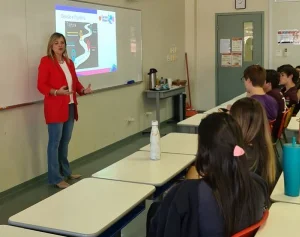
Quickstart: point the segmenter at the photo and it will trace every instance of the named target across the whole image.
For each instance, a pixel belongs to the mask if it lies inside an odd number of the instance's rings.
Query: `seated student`
[[[300,77],[300,65],[296,66],[295,68],[299,75],[299,79]]]
[[[299,76],[298,84],[296,85],[297,89],[298,105],[297,103],[296,108],[297,106],[296,111],[299,110],[300,110],[300,66],[296,66],[296,71],[298,72]]]
[[[228,237],[258,222],[262,217],[266,207],[269,205],[269,198],[265,181],[255,174],[249,172],[245,153],[241,128],[233,118],[228,113],[212,113],[202,120],[198,128],[198,151],[196,159],[196,169],[203,179],[191,180],[186,180],[173,187],[167,194],[161,204],[157,203],[152,204],[158,209],[150,208],[152,215],[148,215],[148,220],[147,237],[174,237],[223,236]]]
[[[253,98],[259,101],[265,109],[266,111],[267,117],[269,121],[272,121],[276,119],[278,114],[278,105],[275,99],[268,95],[267,95],[263,89],[264,84],[265,86],[266,76],[266,70],[262,67],[258,65],[252,65],[245,69],[244,74],[244,82],[246,90],[249,95],[249,97]]]
[[[277,70],[280,74],[280,85],[284,86],[282,90],[283,96],[285,97],[286,101],[287,107],[291,107],[298,104],[297,90],[296,83],[297,83],[299,79],[299,75],[295,68],[288,64],[287,65],[283,65],[278,68]],[[294,108],[294,116],[300,110],[296,108],[295,110]]]
[[[278,72],[274,70],[266,70],[266,82],[263,88],[265,92],[276,100],[278,105],[278,115],[272,129],[272,136],[274,140],[274,142],[277,138],[279,128],[282,120],[283,114],[286,109],[285,100],[282,93],[281,93],[279,85],[280,76]]]
[[[250,98],[242,98],[234,103],[231,108],[230,113],[240,126],[242,131],[248,163],[250,171],[254,172],[259,175],[268,183],[270,190],[272,189],[275,183],[276,175],[276,164],[276,160],[272,143],[270,133],[270,128],[265,113],[265,111],[261,105],[257,100]]]

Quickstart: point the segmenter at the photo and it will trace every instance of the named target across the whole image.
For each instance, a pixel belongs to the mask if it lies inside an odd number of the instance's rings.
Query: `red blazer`
[[[44,111],[45,119],[47,124],[52,123],[57,123],[66,122],[69,117],[69,109],[70,95],[59,95],[55,96],[50,94],[50,89],[59,89],[63,86],[68,86],[67,81],[64,73],[62,69],[57,60],[53,60],[52,58],[46,56],[41,59],[38,71],[38,78],[37,87],[40,92],[45,96],[44,101]],[[69,62],[66,61],[69,69],[72,76],[72,86],[73,96],[75,107],[75,119],[78,120],[78,114],[77,105],[76,92],[81,95],[84,88],[79,81],[76,74],[75,69],[73,62],[70,59]]]

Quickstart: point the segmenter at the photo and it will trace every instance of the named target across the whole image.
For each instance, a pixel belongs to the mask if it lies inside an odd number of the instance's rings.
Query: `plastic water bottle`
[[[160,142],[160,135],[158,127],[158,121],[152,121],[152,128],[150,138],[150,159],[153,160],[160,160],[161,155]]]

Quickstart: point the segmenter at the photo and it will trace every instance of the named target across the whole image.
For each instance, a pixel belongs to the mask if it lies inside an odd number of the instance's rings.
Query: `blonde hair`
[[[264,178],[268,183],[270,188],[272,188],[275,182],[276,176],[276,160],[271,137],[271,133],[265,110],[262,106],[257,100],[250,98],[244,98],[235,102],[232,106],[230,112],[233,117],[234,117],[241,127],[245,143],[251,148],[252,157],[254,160],[253,164],[249,169],[256,172]]]
[[[65,51],[63,53],[63,58],[67,61],[69,62],[69,57],[68,57],[66,40],[64,35],[60,33],[56,32],[52,34],[49,39],[47,49],[47,56],[53,59],[54,61],[55,59],[55,57],[53,49],[52,49],[55,42],[57,40],[60,38],[64,38],[63,39],[65,43]]]

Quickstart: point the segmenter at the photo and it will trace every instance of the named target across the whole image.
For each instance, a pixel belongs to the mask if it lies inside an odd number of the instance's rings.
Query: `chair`
[[[237,233],[232,236],[233,237],[254,237],[254,236],[259,228],[261,226],[265,223],[269,215],[269,211],[267,210],[266,210],[263,215],[262,219],[257,223]]]
[[[282,148],[283,146],[281,139],[283,133],[284,127],[287,117],[290,112],[290,109],[287,109],[283,114],[281,120],[280,126],[278,130],[278,132],[276,136],[276,141],[273,142],[273,147],[275,152],[277,156],[278,157],[279,157],[279,153],[277,149],[277,144],[279,140],[280,143]]]
[[[285,133],[285,130],[288,126],[291,119],[293,115],[293,110],[294,112],[295,105],[293,105],[289,110],[289,112],[287,116],[285,121],[283,131],[283,135],[282,133],[285,143],[289,142],[288,141]]]

